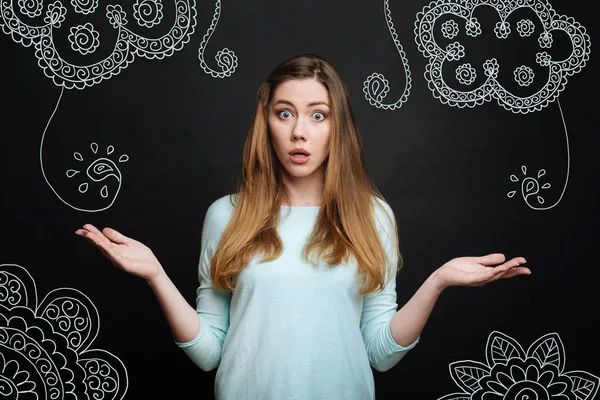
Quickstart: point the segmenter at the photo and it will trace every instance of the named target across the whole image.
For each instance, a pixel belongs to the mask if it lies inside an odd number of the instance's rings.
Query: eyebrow
[[[328,103],[321,101],[315,101],[307,104],[308,107],[311,107],[319,105],[324,105],[328,107],[330,107]],[[294,107],[294,104],[287,100],[277,100],[274,105],[281,104],[286,104],[291,106]]]

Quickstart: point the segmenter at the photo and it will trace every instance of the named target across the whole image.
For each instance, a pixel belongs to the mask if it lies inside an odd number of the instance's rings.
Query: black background
[[[485,362],[486,337],[493,331],[504,332],[526,347],[547,333],[558,332],[566,350],[566,370],[580,370],[599,375],[597,333],[592,326],[597,314],[598,159],[596,68],[594,52],[581,72],[572,76],[559,98],[568,132],[570,171],[565,194],[557,205],[546,211],[533,211],[519,195],[508,198],[506,193],[519,187],[508,176],[523,177],[521,166],[526,164],[529,176],[544,168],[546,181],[553,183],[546,195],[546,206],[557,202],[567,177],[567,139],[557,100],[535,113],[518,114],[505,110],[494,100],[474,108],[449,107],[433,96],[423,75],[427,61],[415,43],[414,21],[427,2],[390,1],[391,16],[410,65],[412,84],[407,102],[398,110],[383,110],[369,104],[363,93],[363,81],[374,72],[382,73],[390,82],[387,104],[399,98],[406,85],[402,62],[384,20],[384,1],[223,1],[219,23],[204,53],[207,63],[217,71],[214,54],[225,47],[237,54],[239,65],[230,78],[213,78],[201,69],[197,49],[213,17],[215,2],[198,2],[195,32],[182,50],[162,60],[137,59],[118,75],[83,90],[66,90],[44,138],[43,157],[46,174],[58,193],[75,193],[63,173],[73,162],[73,151],[89,154],[90,142],[97,142],[101,150],[112,144],[117,155],[128,154],[129,160],[121,165],[122,187],[111,208],[95,213],[79,212],[60,201],[43,178],[40,162],[40,140],[62,90],[38,66],[33,50],[13,41],[7,34],[0,35],[0,74],[3,78],[1,118],[2,234],[0,262],[23,265],[36,280],[39,297],[58,287],[73,287],[89,296],[100,313],[101,326],[93,346],[114,353],[127,368],[129,387],[125,398],[212,398],[214,372],[202,372],[176,347],[153,294],[144,281],[114,268],[97,250],[73,233],[85,223],[112,227],[150,246],[182,294],[194,304],[201,229],[207,207],[217,198],[234,190],[241,166],[241,148],[254,111],[256,88],[279,61],[298,53],[317,53],[333,63],[347,83],[364,144],[369,172],[396,213],[405,265],[397,280],[398,304],[403,305],[432,271],[453,257],[497,252],[526,257],[533,275],[497,282],[482,288],[450,288],[441,296],[417,345],[393,370],[375,374],[378,399],[435,399],[460,390],[449,376],[449,363],[467,359]],[[472,65],[492,56],[508,71],[521,64],[526,49],[516,48],[514,22],[512,40],[488,42],[495,21],[484,12],[480,19],[487,36],[473,43]],[[590,11],[590,1],[550,1],[558,14],[570,16],[583,25],[594,43],[596,14]],[[89,20],[105,21],[97,26],[108,47],[113,31],[103,15],[107,2]],[[69,50],[66,39],[55,38],[72,62],[86,63],[84,58]],[[173,2],[163,0],[166,27]],[[553,54],[568,54],[559,40]],[[506,86],[519,90],[506,74]],[[60,32],[68,33],[68,19]]]

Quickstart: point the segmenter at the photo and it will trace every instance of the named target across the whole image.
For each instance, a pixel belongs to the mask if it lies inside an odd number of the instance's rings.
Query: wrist
[[[438,273],[439,269],[435,271],[428,277],[427,282],[433,291],[438,295],[442,293],[444,289],[446,289],[447,286],[439,276]]]
[[[159,263],[156,273],[155,273],[150,276],[146,277],[146,281],[148,285],[154,288],[159,285],[161,281],[162,281],[167,277],[166,273],[163,268]]]

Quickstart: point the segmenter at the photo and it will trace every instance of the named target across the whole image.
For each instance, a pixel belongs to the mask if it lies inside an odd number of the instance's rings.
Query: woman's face
[[[305,178],[316,178],[322,181],[325,167],[324,163],[329,155],[330,123],[330,101],[328,89],[315,79],[301,79],[299,80],[290,80],[280,84],[274,91],[270,106],[268,122],[272,143],[276,154],[283,168],[284,179],[292,181]]]

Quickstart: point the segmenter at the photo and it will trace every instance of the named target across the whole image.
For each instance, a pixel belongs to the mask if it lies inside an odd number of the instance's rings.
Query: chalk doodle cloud
[[[440,0],[432,2],[417,14],[415,25],[415,39],[419,49],[428,60],[424,75],[435,98],[450,106],[473,108],[495,99],[501,107],[516,114],[525,114],[539,111],[555,101],[559,109],[565,134],[567,159],[566,178],[559,199],[548,205],[542,191],[550,188],[553,184],[539,181],[546,173],[545,168],[539,171],[536,178],[527,175],[527,167],[522,164],[521,169],[525,176],[521,182],[521,197],[530,209],[537,211],[543,211],[551,209],[559,204],[565,194],[569,178],[571,160],[567,127],[559,96],[566,86],[569,77],[581,71],[589,58],[591,49],[591,40],[584,27],[572,18],[557,14],[545,0]],[[446,62],[460,62],[469,52],[456,38],[462,28],[468,36],[476,37],[482,34],[482,24],[473,13],[480,6],[494,7],[499,17],[493,28],[496,39],[503,40],[516,33],[522,38],[537,37],[537,44],[540,49],[535,55],[535,61],[541,68],[547,68],[548,76],[542,87],[529,96],[521,97],[512,93],[498,82],[498,76],[503,72],[497,59],[493,57],[485,60],[481,66],[465,62],[457,66],[454,73],[457,82],[464,87],[472,85],[478,76],[484,77],[483,84],[471,89],[458,90],[450,86],[443,78],[443,70]],[[555,61],[548,52],[556,42],[555,37],[556,32],[562,32],[570,39],[571,51],[567,58]],[[531,86],[536,78],[533,67],[520,64],[510,75],[517,86],[523,88]],[[530,9],[539,18],[541,29],[536,28],[537,24],[527,18],[522,18],[513,25],[508,21],[511,14],[520,9]],[[436,37],[441,36],[452,42],[443,48],[437,44]],[[451,18],[440,24],[439,31],[435,32],[436,22],[441,16]],[[509,190],[507,197],[516,198],[517,190]],[[514,183],[521,181],[514,173],[509,178]]]
[[[419,49],[428,60],[424,75],[434,96],[445,104],[458,107],[474,107],[494,99],[504,108],[515,113],[527,113],[541,110],[556,99],[565,88],[569,77],[581,71],[589,58],[591,43],[585,28],[572,18],[557,14],[547,2],[542,0],[467,0],[459,1],[439,0],[432,2],[417,14],[415,25],[415,40]],[[443,48],[436,43],[436,35],[442,35],[451,41],[456,36],[461,26],[470,37],[479,36],[482,32],[482,24],[473,14],[478,6],[489,6],[495,8],[500,18],[493,30],[499,40],[507,39],[509,35],[518,34],[522,37],[534,35],[533,22],[527,19],[520,19],[514,27],[508,21],[508,17],[515,11],[522,8],[530,8],[538,17],[543,29],[538,35],[537,39],[540,50],[536,55],[536,63],[548,69],[548,79],[540,90],[526,97],[520,97],[512,93],[500,84],[497,79],[500,71],[500,66],[495,58],[487,59],[479,69],[467,63],[460,65],[456,70],[457,81],[464,86],[470,85],[479,72],[487,79],[480,86],[469,90],[456,90],[443,79],[442,72],[446,61],[459,61],[467,54],[467,49],[458,41],[452,42]],[[562,60],[553,60],[545,50],[550,48],[554,45],[553,31],[562,31],[570,38],[572,50],[569,56]],[[514,81],[520,86],[529,86],[534,78],[532,67],[522,65],[512,72]],[[434,32],[436,19],[443,17],[457,17],[446,22],[440,28],[440,32]]]
[[[459,361],[449,364],[450,376],[463,392],[449,394],[437,400],[499,400],[506,399],[585,400],[593,400],[597,394],[600,381],[598,377],[585,371],[577,370],[565,372],[566,359],[564,345],[557,333],[549,333],[536,340],[526,351],[514,338],[495,330],[489,335],[486,346],[486,363],[470,360]]]
[[[60,193],[50,181],[46,173],[43,160],[43,148],[46,132],[59,106],[65,90],[75,89],[83,90],[117,75],[139,58],[162,60],[182,49],[190,40],[196,25],[196,4],[193,0],[139,0],[100,7],[98,0],[0,0],[0,28],[16,42],[26,47],[32,47],[39,66],[47,77],[61,89],[57,103],[42,135],[40,147],[40,165],[44,179],[55,195],[65,204],[78,211],[89,212],[101,212],[113,205],[122,183],[122,174],[116,163],[107,158],[94,160],[97,171],[89,171],[86,175],[91,184],[101,184],[100,190],[88,190],[90,184],[72,179],[71,183],[77,181],[78,196]],[[205,50],[221,16],[221,1],[217,0],[210,26],[203,37],[198,50],[200,65],[204,72],[214,78],[226,78],[235,72],[238,63],[236,54],[226,47],[215,54],[216,68],[210,67],[205,59]],[[94,59],[93,63],[74,64],[61,55],[56,44],[57,40],[65,40],[69,47],[61,47],[65,52],[70,49],[79,59]],[[72,16],[76,21],[99,13],[113,32],[102,32],[99,27],[98,19],[72,26],[68,24]],[[98,54],[107,38],[114,38],[115,42],[110,52],[104,56]],[[174,12],[172,20],[168,21],[165,17],[166,6],[163,2],[169,4]],[[68,170],[67,179],[75,177],[79,170]],[[112,190],[100,180],[112,179]],[[163,28],[163,34],[150,37],[151,33]],[[91,143],[91,147],[96,155],[97,143]],[[125,162],[129,156],[120,157],[119,162]],[[135,31],[145,32],[144,36]]]
[[[119,358],[106,350],[90,348],[99,331],[99,314],[90,299],[80,291],[70,288],[59,288],[48,293],[39,304],[35,281],[26,269],[16,264],[0,264],[0,397],[8,399],[91,399],[119,400],[124,398],[128,387],[127,370]]]

